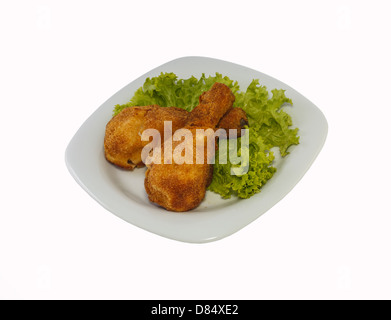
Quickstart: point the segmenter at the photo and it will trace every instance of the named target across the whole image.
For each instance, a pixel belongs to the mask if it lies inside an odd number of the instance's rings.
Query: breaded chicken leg
[[[147,164],[148,169],[146,173],[145,184],[145,188],[150,201],[168,210],[181,212],[190,210],[198,206],[205,197],[206,189],[212,179],[213,165],[209,163],[214,154],[205,149],[207,144],[204,140],[203,163],[196,163],[197,154],[199,155],[201,150],[198,150],[196,142],[197,138],[197,130],[215,129],[221,118],[232,108],[235,98],[231,91],[226,85],[219,83],[215,83],[210,90],[202,94],[199,99],[199,105],[190,113],[189,120],[185,127],[192,135],[190,150],[193,149],[193,163],[188,163],[180,164],[173,160],[171,164],[165,164],[164,162]],[[173,157],[175,156],[176,148],[181,142],[172,143]],[[164,145],[161,149],[163,154]]]
[[[155,163],[147,164],[148,169],[145,177],[144,185],[150,201],[168,210],[179,212],[191,210],[199,205],[204,198],[207,186],[211,183],[213,176],[213,165],[207,163],[207,145],[205,140],[204,145],[204,163],[196,164],[196,152],[193,153],[192,163],[187,163],[179,164],[174,161],[170,164],[164,163],[164,155],[161,156],[160,164]],[[189,143],[191,148],[195,149],[196,139],[196,130],[200,128],[192,128],[188,129],[192,135],[192,139]],[[173,141],[172,148],[175,154],[175,150],[181,142]]]

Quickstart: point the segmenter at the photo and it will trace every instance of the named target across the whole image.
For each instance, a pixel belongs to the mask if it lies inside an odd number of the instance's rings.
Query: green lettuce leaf
[[[236,105],[242,107],[246,112],[249,118],[249,125],[261,134],[268,148],[279,147],[282,156],[286,156],[288,153],[287,149],[292,145],[299,143],[298,128],[292,129],[292,119],[287,113],[282,110],[282,107],[292,103],[291,99],[287,98],[284,90],[272,89],[272,98],[269,98],[269,93],[265,86],[259,86],[259,80],[253,80],[246,91],[237,95]]]
[[[173,106],[185,109],[190,111],[199,104],[199,96],[204,92],[210,89],[215,82],[225,83],[232,91],[235,94],[239,89],[238,83],[218,73],[214,76],[206,77],[204,73],[199,79],[192,77],[188,79],[180,79],[173,73],[161,73],[159,76],[146,79],[144,85],[137,90],[131,100],[125,104],[115,106],[113,115],[117,114],[127,107],[136,106],[142,106],[156,104],[162,107],[168,107]]]
[[[258,131],[251,128],[249,130],[249,157],[248,161],[249,167],[247,173],[243,174],[238,169],[236,175],[232,175],[231,169],[234,168],[240,169],[240,165],[233,165],[229,160],[227,164],[219,164],[220,153],[228,151],[219,148],[216,157],[216,162],[214,165],[213,179],[208,189],[219,194],[224,198],[229,198],[233,195],[246,199],[259,192],[264,184],[270,179],[271,179],[276,170],[272,165],[274,158],[273,152],[269,152],[267,147]],[[238,138],[237,149],[238,155],[241,156],[240,151],[242,138]]]

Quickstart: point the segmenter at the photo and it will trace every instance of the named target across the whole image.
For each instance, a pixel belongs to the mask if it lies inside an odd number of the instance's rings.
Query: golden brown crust
[[[215,83],[210,90],[205,92],[200,96],[199,101],[199,105],[193,109],[189,117],[189,120],[186,126],[191,127],[204,127],[215,128],[220,120],[228,110],[232,108],[233,102],[235,101],[235,97],[229,88],[225,85],[221,83]]]
[[[172,121],[172,127],[174,131],[184,126],[187,121],[189,113],[182,109],[174,107],[163,108],[155,105],[149,106],[140,106],[126,108],[110,120],[106,127],[104,143],[105,156],[108,161],[122,168],[132,170],[136,167],[143,166],[141,155],[141,151],[150,142],[141,140],[141,135],[144,130],[152,128],[158,130],[162,138],[164,131],[164,121]]]
[[[150,167],[146,172],[145,187],[147,193],[150,201],[155,203],[171,211],[182,212],[190,210],[198,206],[205,197],[205,191],[210,178],[210,170],[211,165],[205,164],[185,164],[179,165],[174,163],[172,164],[156,164]]]
[[[171,211],[181,212],[190,210],[199,205],[205,195],[206,188],[211,182],[213,174],[213,165],[208,164],[208,160],[214,157],[214,148],[211,148],[208,159],[208,154],[207,136],[201,137],[204,143],[197,148],[197,142],[200,138],[197,135],[197,130],[202,129],[206,130],[210,128],[185,128],[191,132],[191,140],[172,141],[173,158],[177,154],[181,154],[189,163],[178,164],[174,159],[171,164],[164,163],[164,156],[161,152],[160,163],[155,163],[147,164],[148,168],[144,185],[150,201],[155,203]],[[175,152],[177,147],[186,143],[188,147],[192,150],[192,156],[187,158],[184,153]],[[203,158],[200,164],[197,164],[197,154],[202,147]],[[213,134],[213,130],[209,132]]]
[[[227,137],[229,134],[229,130],[232,129],[236,129],[237,131],[237,137],[241,137],[241,129],[242,129],[249,124],[247,116],[244,110],[238,107],[229,110],[220,121],[218,125],[218,128],[225,129],[227,132]]]

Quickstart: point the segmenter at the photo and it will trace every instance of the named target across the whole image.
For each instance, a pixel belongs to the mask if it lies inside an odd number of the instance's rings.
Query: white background
[[[2,1],[0,7],[1,58],[0,62],[1,122],[0,129],[1,149],[0,183],[1,191],[0,228],[0,299],[342,299],[391,298],[390,124],[391,120],[390,5],[388,1],[142,1]],[[67,171],[63,155],[67,144],[86,118],[117,90],[151,69],[173,59],[189,55],[201,55],[235,62],[268,74],[290,85],[317,105],[329,121],[329,134],[324,148],[314,164],[294,190],[262,217],[232,236],[216,242],[199,245],[182,243],[160,237],[126,223],[105,210],[82,190]]]

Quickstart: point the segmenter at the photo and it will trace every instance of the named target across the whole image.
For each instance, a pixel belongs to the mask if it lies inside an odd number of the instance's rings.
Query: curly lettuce
[[[246,112],[249,119],[250,126],[260,133],[266,144],[269,148],[278,147],[282,156],[286,156],[288,153],[287,149],[292,145],[299,143],[298,128],[292,129],[292,120],[290,116],[282,110],[282,106],[292,105],[292,101],[285,96],[285,90],[281,90],[275,89],[271,90],[272,95],[270,98],[267,88],[259,85],[259,80],[253,80],[245,92],[237,94],[235,104],[242,107]]]
[[[122,111],[124,108],[134,106],[142,106],[156,104],[162,107],[168,107],[173,106],[185,109],[190,111],[199,104],[199,96],[205,91],[209,90],[215,82],[219,82],[228,86],[235,95],[239,91],[239,87],[238,83],[218,73],[214,76],[207,77],[203,73],[200,79],[193,77],[186,79],[180,79],[173,73],[161,73],[159,76],[146,79],[145,84],[136,91],[134,95],[128,103],[121,105],[116,105],[113,114],[115,115]]]
[[[285,91],[280,89],[273,89],[270,94],[266,87],[261,85],[258,79],[253,80],[245,91],[241,91],[238,82],[218,73],[207,77],[203,74],[199,79],[193,76],[187,79],[180,79],[173,73],[162,73],[158,76],[146,79],[144,85],[137,90],[132,98],[128,103],[115,106],[113,114],[117,114],[127,107],[156,104],[163,107],[176,106],[190,111],[198,105],[198,98],[205,91],[209,90],[216,81],[226,84],[236,97],[234,107],[240,107],[245,110],[249,119],[249,158],[242,161],[248,161],[248,170],[244,175],[241,170],[242,164],[219,163],[219,154],[228,150],[218,150],[214,167],[213,180],[208,189],[219,194],[224,198],[229,198],[234,195],[240,198],[246,199],[261,191],[262,186],[266,184],[268,180],[272,178],[277,169],[273,165],[274,155],[271,149],[278,148],[282,157],[289,155],[288,147],[299,144],[298,128],[292,128],[292,118],[282,109],[288,105],[292,105],[292,100],[285,96]],[[239,157],[241,150],[241,138],[238,138],[237,150]]]
[[[249,165],[247,173],[241,175],[242,164],[238,165],[233,165],[229,160],[227,164],[219,164],[219,157],[222,152],[226,153],[227,151],[223,149],[219,149],[216,156],[216,162],[214,166],[213,180],[209,187],[210,190],[219,194],[224,198],[229,198],[233,195],[246,199],[259,192],[264,184],[273,176],[277,169],[272,166],[274,158],[273,152],[269,152],[267,147],[259,131],[249,128],[249,159],[245,159],[242,161],[248,161],[248,165]],[[238,155],[241,156],[241,138],[238,138]],[[232,175],[232,171],[236,174]],[[232,169],[237,169],[239,170],[230,170]]]

